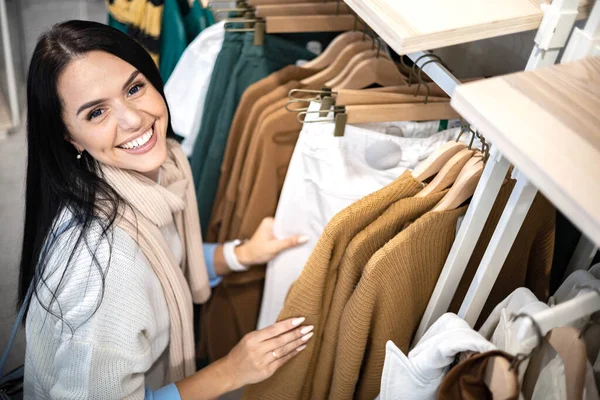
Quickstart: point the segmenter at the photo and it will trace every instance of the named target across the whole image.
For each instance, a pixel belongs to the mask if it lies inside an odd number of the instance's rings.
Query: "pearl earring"
[[[82,154],[80,151],[77,156],[77,159],[80,160],[82,156]]]

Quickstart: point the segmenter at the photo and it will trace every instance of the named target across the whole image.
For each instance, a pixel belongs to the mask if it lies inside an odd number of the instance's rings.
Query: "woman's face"
[[[58,91],[63,104],[63,118],[68,129],[67,138],[79,151],[85,151],[100,162],[115,167],[137,171],[153,178],[167,156],[166,139],[168,116],[166,105],[162,97],[142,73],[125,61],[108,53],[100,51],[94,51],[74,59],[65,69],[58,79]]]

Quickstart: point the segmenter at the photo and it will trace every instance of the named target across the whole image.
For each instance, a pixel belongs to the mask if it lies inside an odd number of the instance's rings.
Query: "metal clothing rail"
[[[491,157],[486,166],[455,240],[412,343],[417,343],[426,331],[448,308],[468,263],[510,165],[507,159],[493,148]],[[538,191],[523,174],[515,170],[512,175],[517,181],[515,186],[461,307],[458,315],[474,326],[526,215]],[[526,70],[551,65],[556,62],[560,50],[565,44],[573,27],[577,14],[578,0],[554,0],[552,4],[544,7],[544,17],[536,35],[534,48],[528,62]],[[449,89],[443,88],[449,95],[456,89],[449,82],[457,80],[453,77],[439,77],[443,72],[439,67],[435,69],[431,62],[434,83],[438,83],[437,79]],[[598,7],[597,3],[592,12],[592,17],[598,18]]]

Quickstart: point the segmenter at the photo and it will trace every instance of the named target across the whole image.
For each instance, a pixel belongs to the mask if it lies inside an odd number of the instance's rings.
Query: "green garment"
[[[194,0],[194,2],[190,9],[189,5],[187,11],[188,12],[182,11],[183,19],[187,36],[188,45],[205,29],[214,24],[214,19],[212,13],[209,9],[204,9],[199,0]],[[184,0],[186,5],[188,0]]]
[[[210,91],[207,97],[201,129],[197,139],[192,158],[192,169],[197,196],[201,225],[206,227],[210,218],[220,176],[220,170],[231,124],[238,104],[244,91],[252,84],[283,68],[288,65],[296,63],[299,59],[310,60],[316,56],[306,49],[306,42],[298,44],[274,35],[265,35],[264,45],[260,46],[253,45],[254,37],[254,32],[246,32],[244,36],[244,45],[231,74],[220,74],[215,64],[215,73],[223,76],[226,84],[219,86],[225,89],[220,90],[217,97],[210,97]]]
[[[215,62],[209,86],[207,90],[206,101],[204,107],[201,127],[195,142],[192,155],[190,162],[197,194],[199,194],[198,187],[200,180],[202,167],[207,154],[213,132],[217,124],[220,110],[222,106],[222,101],[237,61],[240,56],[244,42],[244,34],[239,32],[225,32],[223,44]],[[201,219],[201,226],[208,226],[208,219]]]
[[[160,49],[159,69],[163,82],[167,82],[177,63],[187,46],[187,36],[183,19],[177,0],[165,0],[162,21],[162,27],[160,41],[161,42]]]

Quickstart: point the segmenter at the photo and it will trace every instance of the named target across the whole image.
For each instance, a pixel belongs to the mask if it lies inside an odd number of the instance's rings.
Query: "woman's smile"
[[[128,139],[125,143],[115,146],[131,154],[143,154],[150,151],[154,147],[157,142],[157,135],[155,135],[155,123],[153,123],[150,128],[143,133],[133,137],[132,139]]]

